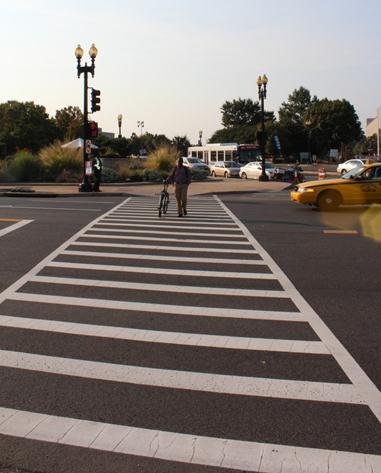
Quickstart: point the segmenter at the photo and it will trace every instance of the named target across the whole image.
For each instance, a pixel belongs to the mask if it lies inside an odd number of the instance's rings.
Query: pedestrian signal
[[[98,123],[94,121],[92,121],[88,123],[88,137],[90,138],[94,138],[98,137]]]

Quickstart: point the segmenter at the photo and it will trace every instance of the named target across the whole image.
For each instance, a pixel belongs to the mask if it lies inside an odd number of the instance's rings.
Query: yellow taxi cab
[[[381,203],[381,163],[377,163],[356,168],[345,174],[338,179],[329,179],[306,182],[297,185],[291,193],[291,200],[297,203],[317,206],[323,210],[335,210],[341,205]]]

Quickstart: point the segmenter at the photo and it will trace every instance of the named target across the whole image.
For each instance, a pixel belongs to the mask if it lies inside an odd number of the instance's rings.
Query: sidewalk
[[[11,197],[62,197],[77,196],[75,197],[111,195],[120,196],[136,195],[149,196],[158,195],[162,189],[162,184],[140,183],[128,183],[102,184],[100,193],[94,192],[89,192],[83,193],[79,192],[77,184],[70,185],[66,184],[26,184],[19,183],[15,184],[0,184],[0,196]],[[273,181],[265,182],[260,182],[256,180],[228,179],[223,179],[209,178],[204,181],[195,181],[190,185],[188,195],[214,194],[244,192],[244,193],[257,192],[275,192],[284,190],[290,187],[290,183],[286,182],[277,182]]]

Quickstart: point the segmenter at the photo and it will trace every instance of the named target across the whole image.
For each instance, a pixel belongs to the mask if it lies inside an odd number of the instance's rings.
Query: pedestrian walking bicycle
[[[158,216],[161,218],[162,214],[166,214],[168,209],[169,201],[168,184],[167,180],[163,180],[163,188],[161,192],[160,193],[159,203],[158,212]]]

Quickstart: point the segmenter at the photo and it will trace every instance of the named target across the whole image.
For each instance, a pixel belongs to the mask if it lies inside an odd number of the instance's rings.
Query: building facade
[[[381,117],[381,105],[377,108],[377,113],[376,117],[372,118],[368,118],[366,121],[366,125],[365,134],[367,138],[372,137],[370,136],[376,135],[377,139],[377,156],[380,156],[380,139]]]

